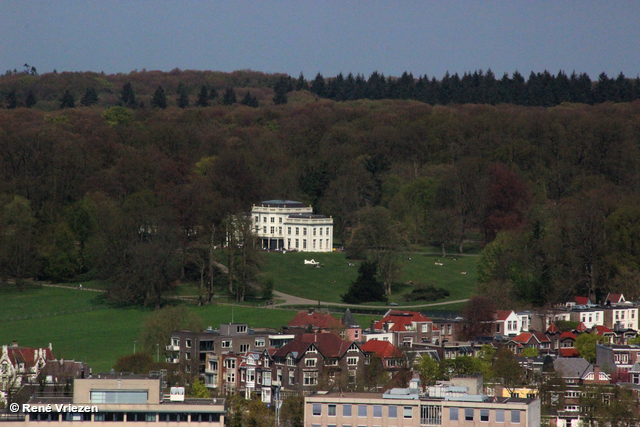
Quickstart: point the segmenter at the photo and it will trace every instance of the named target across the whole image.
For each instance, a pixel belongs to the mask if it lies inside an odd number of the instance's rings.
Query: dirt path
[[[376,305],[355,305],[351,304],[327,302],[307,299],[287,294],[274,290],[274,297],[277,299],[282,299],[286,302],[274,304],[273,307],[281,307],[291,305],[311,305],[316,306],[319,304],[325,306],[332,306],[356,308],[368,308],[383,309],[387,307]],[[388,306],[387,308],[398,309],[405,309],[429,307],[447,305],[466,302],[469,299],[463,299],[459,300],[435,303],[431,303],[416,305],[400,306],[402,305],[394,306]]]

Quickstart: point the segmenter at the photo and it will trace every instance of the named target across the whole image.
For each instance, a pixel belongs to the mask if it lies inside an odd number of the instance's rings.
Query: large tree
[[[152,107],[160,108],[163,109],[167,108],[167,97],[165,92],[162,86],[160,85],[159,85],[153,95],[151,102]]]

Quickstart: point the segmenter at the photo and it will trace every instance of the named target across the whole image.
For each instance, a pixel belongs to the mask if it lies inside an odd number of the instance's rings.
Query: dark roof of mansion
[[[314,219],[321,219],[326,218],[326,216],[318,214],[291,214],[287,216],[289,218]]]
[[[260,205],[265,206],[283,208],[304,208],[308,206],[301,202],[289,200],[279,200],[275,199],[277,200],[272,200],[262,201]]]

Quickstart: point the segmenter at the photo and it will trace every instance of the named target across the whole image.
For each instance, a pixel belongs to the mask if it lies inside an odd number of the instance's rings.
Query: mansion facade
[[[272,250],[293,250],[303,252],[331,252],[333,248],[333,218],[322,215],[313,214],[313,208],[297,201],[285,200],[268,200],[252,207],[251,214],[254,230],[260,241],[263,249]]]

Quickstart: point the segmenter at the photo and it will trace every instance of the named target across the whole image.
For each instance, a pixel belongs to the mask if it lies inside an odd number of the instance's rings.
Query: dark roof
[[[276,351],[274,357],[286,357],[290,352],[295,353],[297,358],[301,357],[310,346],[314,345],[323,357],[341,357],[353,343],[347,340],[343,340],[333,333],[321,333],[317,334],[310,333],[300,335],[290,342]]]
[[[311,326],[324,329],[333,328],[339,328],[342,326],[340,321],[338,320],[329,313],[324,313],[306,310],[303,310],[298,312],[288,325],[290,327],[306,327]]]
[[[296,201],[286,200],[279,200],[270,200],[260,202],[262,206],[266,206],[282,208],[301,208],[308,207],[304,203]]]
[[[313,219],[322,219],[326,218],[326,216],[317,214],[292,214],[288,215],[288,218]]]

